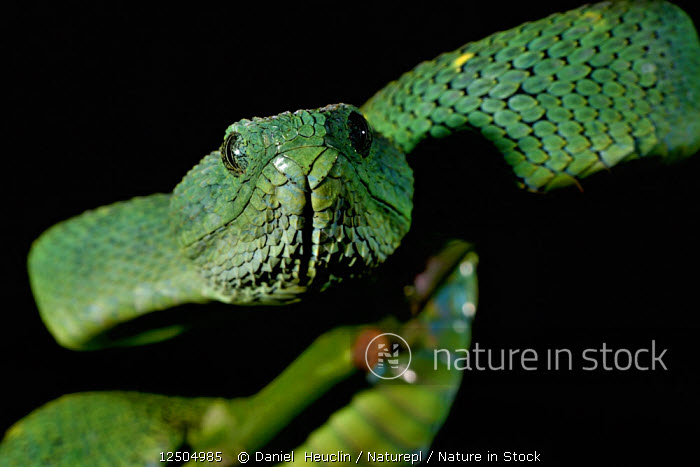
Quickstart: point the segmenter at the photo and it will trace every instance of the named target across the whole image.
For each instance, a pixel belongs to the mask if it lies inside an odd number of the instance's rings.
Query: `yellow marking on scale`
[[[590,19],[594,22],[598,21],[602,19],[602,15],[598,12],[588,11],[581,16],[586,19]]]
[[[461,55],[454,60],[453,65],[454,67],[459,69],[461,66],[474,56],[474,53],[468,52]]]

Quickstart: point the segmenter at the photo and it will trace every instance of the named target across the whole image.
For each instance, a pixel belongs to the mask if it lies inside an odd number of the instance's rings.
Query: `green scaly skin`
[[[387,136],[408,154],[426,136],[441,138],[465,129],[478,131],[502,152],[523,186],[536,191],[574,184],[579,180],[621,162],[641,157],[658,156],[670,161],[694,154],[700,146],[700,58],[697,34],[689,17],[677,7],[665,2],[618,2],[586,6],[498,33],[421,64],[381,90],[361,108],[376,131]]]
[[[158,453],[182,444],[187,428],[198,424],[211,402],[205,399],[189,399],[150,394],[122,392],[94,392],[67,395],[50,402],[9,429],[0,449],[0,457],[3,465],[153,465],[159,458]],[[109,440],[111,448],[105,449],[105,440]],[[131,435],[128,439],[124,437],[125,428]],[[86,414],[84,418],[76,417],[76,413]],[[63,429],[70,426],[70,431]]]
[[[141,315],[181,303],[217,300],[239,305],[288,303],[340,280],[374,268],[395,250],[410,225],[412,175],[402,153],[409,153],[425,136],[443,137],[460,130],[477,129],[500,149],[523,185],[536,191],[570,184],[621,161],[657,155],[670,161],[694,153],[700,144],[700,45],[691,21],[681,10],[665,2],[619,3],[584,7],[498,33],[422,64],[385,87],[361,108],[373,128],[374,139],[360,142],[354,108],[342,105],[238,122],[228,128],[224,139],[236,134],[228,169],[219,151],[208,155],[184,177],[171,196],[168,209],[163,195],[105,207],[59,224],[39,237],[29,256],[30,281],[44,322],[62,345],[77,349],[105,345],[101,335],[108,328]],[[156,340],[179,331],[173,327],[136,340]],[[357,145],[368,144],[361,156]]]
[[[30,251],[28,265],[31,284],[42,318],[60,345],[80,350],[111,344],[104,332],[120,323],[182,303],[217,300],[238,305],[281,304],[297,301],[308,291],[317,291],[343,278],[357,276],[379,265],[394,251],[410,226],[413,176],[403,155],[381,136],[361,135],[363,119],[353,106],[341,105],[237,122],[227,129],[221,151],[212,152],[189,172],[171,195],[159,194],[103,207],[53,226],[37,240]],[[163,339],[180,331],[173,326],[125,339],[121,343],[131,344]]]
[[[690,19],[678,8],[664,2],[623,2],[583,7],[493,35],[422,64],[381,90],[361,108],[375,135],[370,144],[364,138],[353,107],[342,105],[237,123],[228,128],[222,150],[205,157],[170,195],[155,195],[102,208],[57,225],[38,239],[29,256],[31,284],[43,319],[62,345],[83,349],[102,343],[99,336],[109,327],[152,311],[183,303],[214,299],[236,304],[285,303],[379,264],[396,248],[410,225],[412,177],[404,158],[424,137],[444,137],[467,128],[479,131],[501,151],[524,187],[536,191],[574,184],[592,174],[633,158],[656,156],[669,162],[693,154],[700,145],[700,45]],[[9,429],[0,457],[16,460],[25,447],[46,439],[39,427],[50,424],[67,437],[65,459],[96,459],[105,453],[71,435],[81,431],[71,414],[85,414],[90,403],[96,405],[95,413],[123,413],[135,423],[143,416],[143,429],[114,423],[115,439],[139,448],[120,434],[163,431],[171,448],[183,440],[181,426],[190,428],[192,447],[213,446],[225,440],[238,447],[233,413],[259,410],[266,400],[252,398],[248,409],[231,409],[228,402],[195,399],[180,417],[170,417],[166,408],[182,399],[153,399],[151,413],[142,404],[150,395],[109,394],[68,396],[46,406]],[[285,387],[307,381],[312,400],[351,371],[344,360],[324,379],[308,378],[309,364],[325,361],[316,342],[277,381],[285,381],[265,396],[290,410],[273,425],[248,429],[248,440],[266,440],[310,401],[284,399]],[[330,452],[340,445],[335,431],[323,431],[308,443]],[[371,429],[359,422],[352,436],[360,443]],[[35,447],[45,455],[62,452],[56,443]],[[178,329],[145,336],[142,340],[156,340]],[[124,411],[113,409],[126,399],[132,401]],[[414,394],[409,401],[423,408],[422,398]],[[419,437],[429,443],[432,435],[427,431]],[[144,435],[143,443],[153,443],[154,435]],[[339,339],[340,347],[347,350],[347,340]],[[409,433],[398,427],[398,438]],[[423,423],[442,424],[441,418]],[[455,390],[459,381],[446,383]]]

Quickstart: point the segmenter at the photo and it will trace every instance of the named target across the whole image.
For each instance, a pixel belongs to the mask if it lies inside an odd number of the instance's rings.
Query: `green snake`
[[[109,330],[143,315],[184,303],[216,300],[237,305],[287,304],[371,271],[388,259],[410,228],[413,176],[405,158],[425,137],[442,138],[463,130],[478,131],[502,153],[523,187],[536,192],[579,183],[584,178],[628,160],[654,156],[669,162],[691,155],[700,147],[700,84],[700,46],[691,21],[680,9],[664,2],[621,2],[584,7],[500,32],[423,63],[386,86],[360,108],[342,104],[238,122],[227,128],[220,148],[202,159],[169,194],[158,194],[102,207],[52,227],[34,243],[28,261],[30,282],[42,319],[60,344],[77,350],[156,341],[178,333],[179,327],[152,330],[114,342]],[[168,427],[189,426],[191,446],[220,446],[211,439],[233,439],[230,452],[265,442],[262,434],[253,442],[240,435],[217,435],[233,425],[225,401],[179,399],[119,393],[97,394],[60,398],[11,428],[0,452],[9,459],[42,436],[37,426],[48,421],[66,420],[82,406],[143,414],[144,431],[171,433],[157,445],[144,447],[144,457],[181,442]],[[446,396],[434,419],[425,418],[422,426],[432,426],[419,435],[420,423],[401,449],[426,449],[452,400]],[[316,445],[333,450],[337,431],[322,428]],[[440,313],[430,314],[431,301],[417,319],[440,322]],[[335,342],[351,341],[357,330],[342,330]],[[331,380],[308,381],[320,392],[331,386]],[[370,428],[360,426],[346,437],[361,439]],[[67,456],[79,455],[79,443],[65,451]],[[437,342],[421,344],[427,350],[450,338],[437,338]],[[350,405],[346,416],[357,417],[358,409]],[[253,410],[259,402],[250,402],[240,413]],[[266,437],[273,436],[275,428],[265,428]],[[333,383],[349,369],[331,377]],[[311,356],[322,342],[309,348]]]

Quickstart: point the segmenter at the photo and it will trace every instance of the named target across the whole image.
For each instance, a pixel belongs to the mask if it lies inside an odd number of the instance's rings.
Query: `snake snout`
[[[301,189],[305,190],[309,188],[313,191],[326,178],[334,167],[338,158],[338,152],[332,148],[324,147],[304,147],[281,154],[274,158],[272,162],[273,166],[292,183]]]
[[[338,152],[329,147],[303,147],[282,153],[274,157],[265,171],[274,186],[274,190],[267,199],[266,205],[276,205],[274,216],[269,216],[268,221],[273,227],[274,232],[268,237],[273,238],[279,237],[279,244],[284,246],[281,252],[282,256],[288,256],[290,261],[283,262],[294,266],[293,280],[304,286],[311,286],[318,272],[323,275],[324,261],[319,259],[319,255],[322,251],[321,242],[327,237],[335,215],[328,215],[328,209],[335,211],[343,204],[342,186],[329,177],[338,159]]]
[[[339,157],[337,151],[326,147],[304,148],[304,151],[295,151],[279,155],[272,160],[271,164],[282,177],[278,177],[282,183],[276,184],[276,197],[285,213],[289,215],[303,215],[309,207],[315,213],[328,209],[341,196],[342,188],[330,180],[324,184],[335,167]]]

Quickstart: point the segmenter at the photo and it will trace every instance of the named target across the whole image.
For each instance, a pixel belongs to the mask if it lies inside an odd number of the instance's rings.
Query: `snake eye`
[[[354,149],[363,157],[367,157],[369,154],[372,142],[372,134],[368,124],[364,117],[357,112],[354,111],[349,114],[347,122],[349,133],[349,139]]]
[[[247,162],[244,149],[238,144],[240,136],[238,133],[233,132],[228,135],[220,149],[224,166],[235,175],[239,175],[244,173],[247,166]]]

